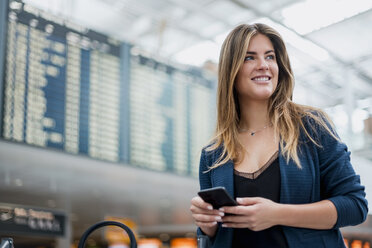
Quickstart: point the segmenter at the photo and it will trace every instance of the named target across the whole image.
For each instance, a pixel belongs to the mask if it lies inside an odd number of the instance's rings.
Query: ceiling
[[[372,27],[372,2],[368,0],[357,0],[353,1],[341,0],[179,0],[54,0],[47,1],[38,0],[24,1],[87,27],[133,44],[141,53],[173,63],[188,64],[202,66],[207,60],[217,63],[220,47],[224,38],[233,27],[241,23],[263,22],[272,26],[281,33],[287,44],[296,80],[294,100],[300,103],[325,108],[345,103],[352,104],[356,108],[363,108],[366,114],[372,114],[372,48]],[[361,99],[366,99],[361,103],[357,102]]]

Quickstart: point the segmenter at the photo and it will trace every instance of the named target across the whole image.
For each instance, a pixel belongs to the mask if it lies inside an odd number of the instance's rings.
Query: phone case
[[[216,188],[212,188],[199,191],[198,194],[204,201],[210,203],[214,207],[212,208],[217,209],[224,206],[236,206],[237,204],[235,200],[231,197],[225,189],[224,187],[214,187]]]

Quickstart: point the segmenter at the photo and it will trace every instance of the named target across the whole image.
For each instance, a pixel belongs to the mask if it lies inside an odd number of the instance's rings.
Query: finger
[[[250,215],[252,210],[252,207],[248,206],[236,206],[232,207],[223,207],[218,210],[225,213],[225,216],[228,212],[228,214],[241,215]]]
[[[229,216],[222,217],[222,222],[225,223],[247,223],[249,222],[249,218],[245,216],[239,215],[227,215]]]
[[[213,206],[210,204],[204,201],[201,197],[197,196],[196,195],[193,199],[192,197],[191,204],[203,209],[213,210]]]
[[[253,205],[259,202],[261,198],[257,197],[244,197],[242,198],[238,198],[235,200],[239,203],[238,204],[247,206],[248,205]]]
[[[221,216],[210,215],[198,214],[193,214],[193,217],[195,221],[200,222],[214,222],[219,221],[217,222],[222,222],[222,220]]]
[[[224,216],[224,213],[216,209],[212,210],[205,209],[197,207],[193,205],[190,206],[190,211],[195,214],[202,214],[209,215],[220,216]]]
[[[213,227],[217,225],[217,222],[195,222],[196,225],[200,227]]]

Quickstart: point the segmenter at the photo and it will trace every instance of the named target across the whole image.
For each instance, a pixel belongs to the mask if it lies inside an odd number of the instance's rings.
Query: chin
[[[257,94],[256,94],[255,98],[258,100],[267,100],[272,96],[273,92],[271,91],[269,92],[261,92]]]

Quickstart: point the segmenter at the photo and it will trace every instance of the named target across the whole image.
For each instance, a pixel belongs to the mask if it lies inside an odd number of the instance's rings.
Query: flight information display
[[[131,73],[129,94],[130,116],[130,163],[135,165],[148,167],[157,170],[173,171],[179,174],[188,174],[197,175],[199,162],[200,150],[206,143],[210,139],[215,121],[214,113],[215,103],[215,96],[212,83],[196,73],[183,71],[142,56],[133,56],[131,62]]]
[[[131,45],[46,13],[20,1],[10,0],[5,23],[7,27],[6,37],[0,37],[0,42],[5,39],[4,71],[2,77],[2,112],[1,133],[3,139],[43,147],[52,148],[108,161],[123,163],[159,171],[167,171],[179,174],[197,176],[200,152],[211,137],[215,121],[215,93],[214,84],[197,69],[180,69],[144,56],[131,54]]]
[[[120,93],[121,84],[120,73],[120,55],[121,43],[101,34],[58,19],[18,1],[9,1],[6,53],[4,75],[3,134],[4,139],[17,141],[44,147],[52,147],[72,153],[86,154],[92,157],[113,161],[119,161],[119,131]]]

